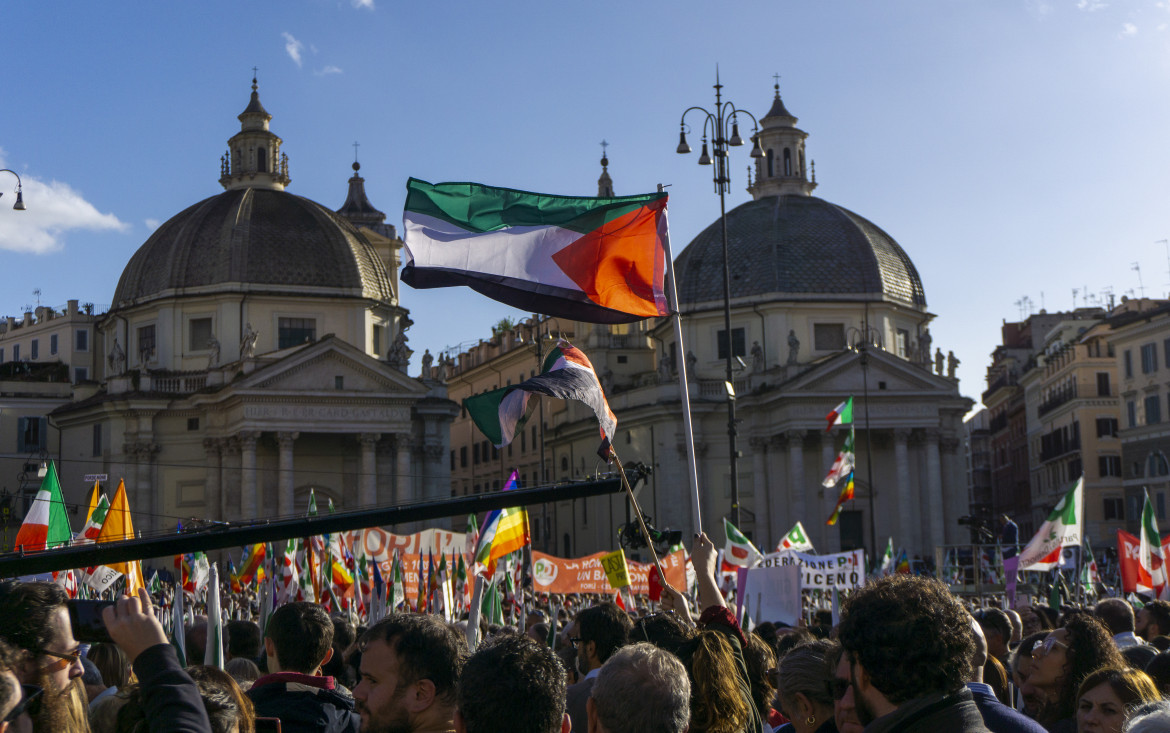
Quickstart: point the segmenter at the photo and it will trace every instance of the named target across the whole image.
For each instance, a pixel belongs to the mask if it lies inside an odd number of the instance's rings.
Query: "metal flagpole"
[[[701,505],[698,483],[692,419],[689,396],[689,388],[686,367],[686,355],[681,324],[681,316],[678,305],[676,281],[670,244],[666,213],[664,209],[660,234],[664,243],[669,286],[666,291],[669,306],[672,312],[673,327],[677,345],[675,356],[679,379],[689,476],[692,496],[692,507],[694,522],[695,535],[702,534]],[[658,191],[662,192],[664,188],[662,184],[658,184]],[[730,332],[727,343],[730,349]]]

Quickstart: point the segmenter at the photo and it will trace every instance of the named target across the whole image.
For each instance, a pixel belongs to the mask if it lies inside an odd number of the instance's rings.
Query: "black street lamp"
[[[850,327],[848,336],[851,348],[858,353],[858,358],[863,377],[863,390],[866,449],[867,486],[869,494],[869,511],[872,557],[875,563],[878,556],[878,540],[876,532],[875,496],[876,492],[873,483],[872,462],[872,433],[870,424],[868,378],[868,347],[872,345],[882,349],[881,333],[866,321],[861,329]]]
[[[16,176],[18,184],[16,190],[16,201],[13,207],[14,210],[22,211],[26,210],[26,208],[23,201],[21,181],[19,175],[14,171],[10,169],[0,169],[0,172],[8,172]],[[3,196],[2,192],[0,192],[0,196]]]
[[[738,451],[736,445],[735,391],[733,386],[734,354],[731,324],[729,263],[725,197],[730,185],[728,158],[728,148],[745,144],[739,133],[737,117],[742,114],[751,119],[753,125],[751,158],[763,158],[758,139],[758,124],[752,113],[736,108],[732,102],[722,100],[718,71],[715,86],[715,106],[713,112],[695,105],[685,110],[680,121],[680,139],[676,151],[681,154],[691,153],[691,149],[686,139],[688,128],[685,121],[688,112],[697,111],[704,116],[701,154],[698,161],[699,165],[713,165],[714,188],[720,199],[723,260],[723,290],[725,333],[726,381],[730,467],[730,481],[733,521],[738,528],[741,522],[737,470]],[[708,137],[710,137],[714,157],[708,154]]]

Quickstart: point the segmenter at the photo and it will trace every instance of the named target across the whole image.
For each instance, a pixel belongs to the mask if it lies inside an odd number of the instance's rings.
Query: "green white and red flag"
[[[1051,570],[1060,564],[1062,548],[1067,546],[1080,547],[1083,537],[1083,475],[1060,500],[1032,539],[1019,555],[1018,570]]]
[[[808,538],[805,530],[801,522],[797,521],[793,528],[781,539],[777,546],[777,551],[783,551],[790,550],[807,553],[814,553],[814,546]]]
[[[851,396],[834,408],[826,417],[828,424],[825,432],[830,432],[835,425],[851,424],[853,421],[853,396]]]
[[[723,557],[724,562],[736,566],[750,568],[757,564],[762,555],[746,536],[741,533],[732,523],[724,519],[724,524],[726,539]]]
[[[1143,507],[1139,551],[1139,567],[1136,592],[1151,594],[1160,600],[1170,600],[1170,585],[1167,581],[1166,560],[1155,518],[1154,508],[1147,490]]]
[[[607,198],[550,195],[493,187],[475,183],[430,183],[413,178],[408,181],[404,216],[405,264],[401,280],[416,289],[466,285],[488,297],[524,310],[591,323],[626,323],[669,314],[664,287],[668,233],[665,193]]]
[[[103,492],[97,499],[96,504],[88,514],[87,519],[78,542],[88,543],[95,542],[99,534],[108,512],[110,504],[108,499]]]
[[[15,551],[39,551],[67,544],[73,539],[54,462],[50,461],[45,476],[15,539],[14,547]]]

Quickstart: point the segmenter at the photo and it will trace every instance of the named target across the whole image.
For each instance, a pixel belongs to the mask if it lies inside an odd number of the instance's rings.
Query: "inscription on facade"
[[[409,409],[401,407],[369,406],[336,406],[272,405],[245,405],[244,410],[244,418],[252,419],[323,421],[370,421],[385,422],[408,421],[410,417]]]

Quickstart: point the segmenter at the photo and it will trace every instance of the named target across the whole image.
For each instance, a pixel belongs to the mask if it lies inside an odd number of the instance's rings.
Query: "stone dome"
[[[270,293],[361,297],[385,301],[393,300],[391,284],[383,263],[371,243],[346,220],[314,201],[282,191],[262,188],[236,188],[196,203],[160,226],[131,258],[120,278],[111,306],[115,309],[167,297],[224,292]]]
[[[925,308],[926,301],[921,280],[910,258],[891,236],[865,218],[819,198],[796,194],[763,197],[743,204],[727,213],[728,249],[732,300],[767,296],[772,300],[789,298],[807,300],[811,297],[867,296]],[[720,220],[716,220],[693,240],[675,260],[680,305],[690,306],[723,299],[722,245]]]

